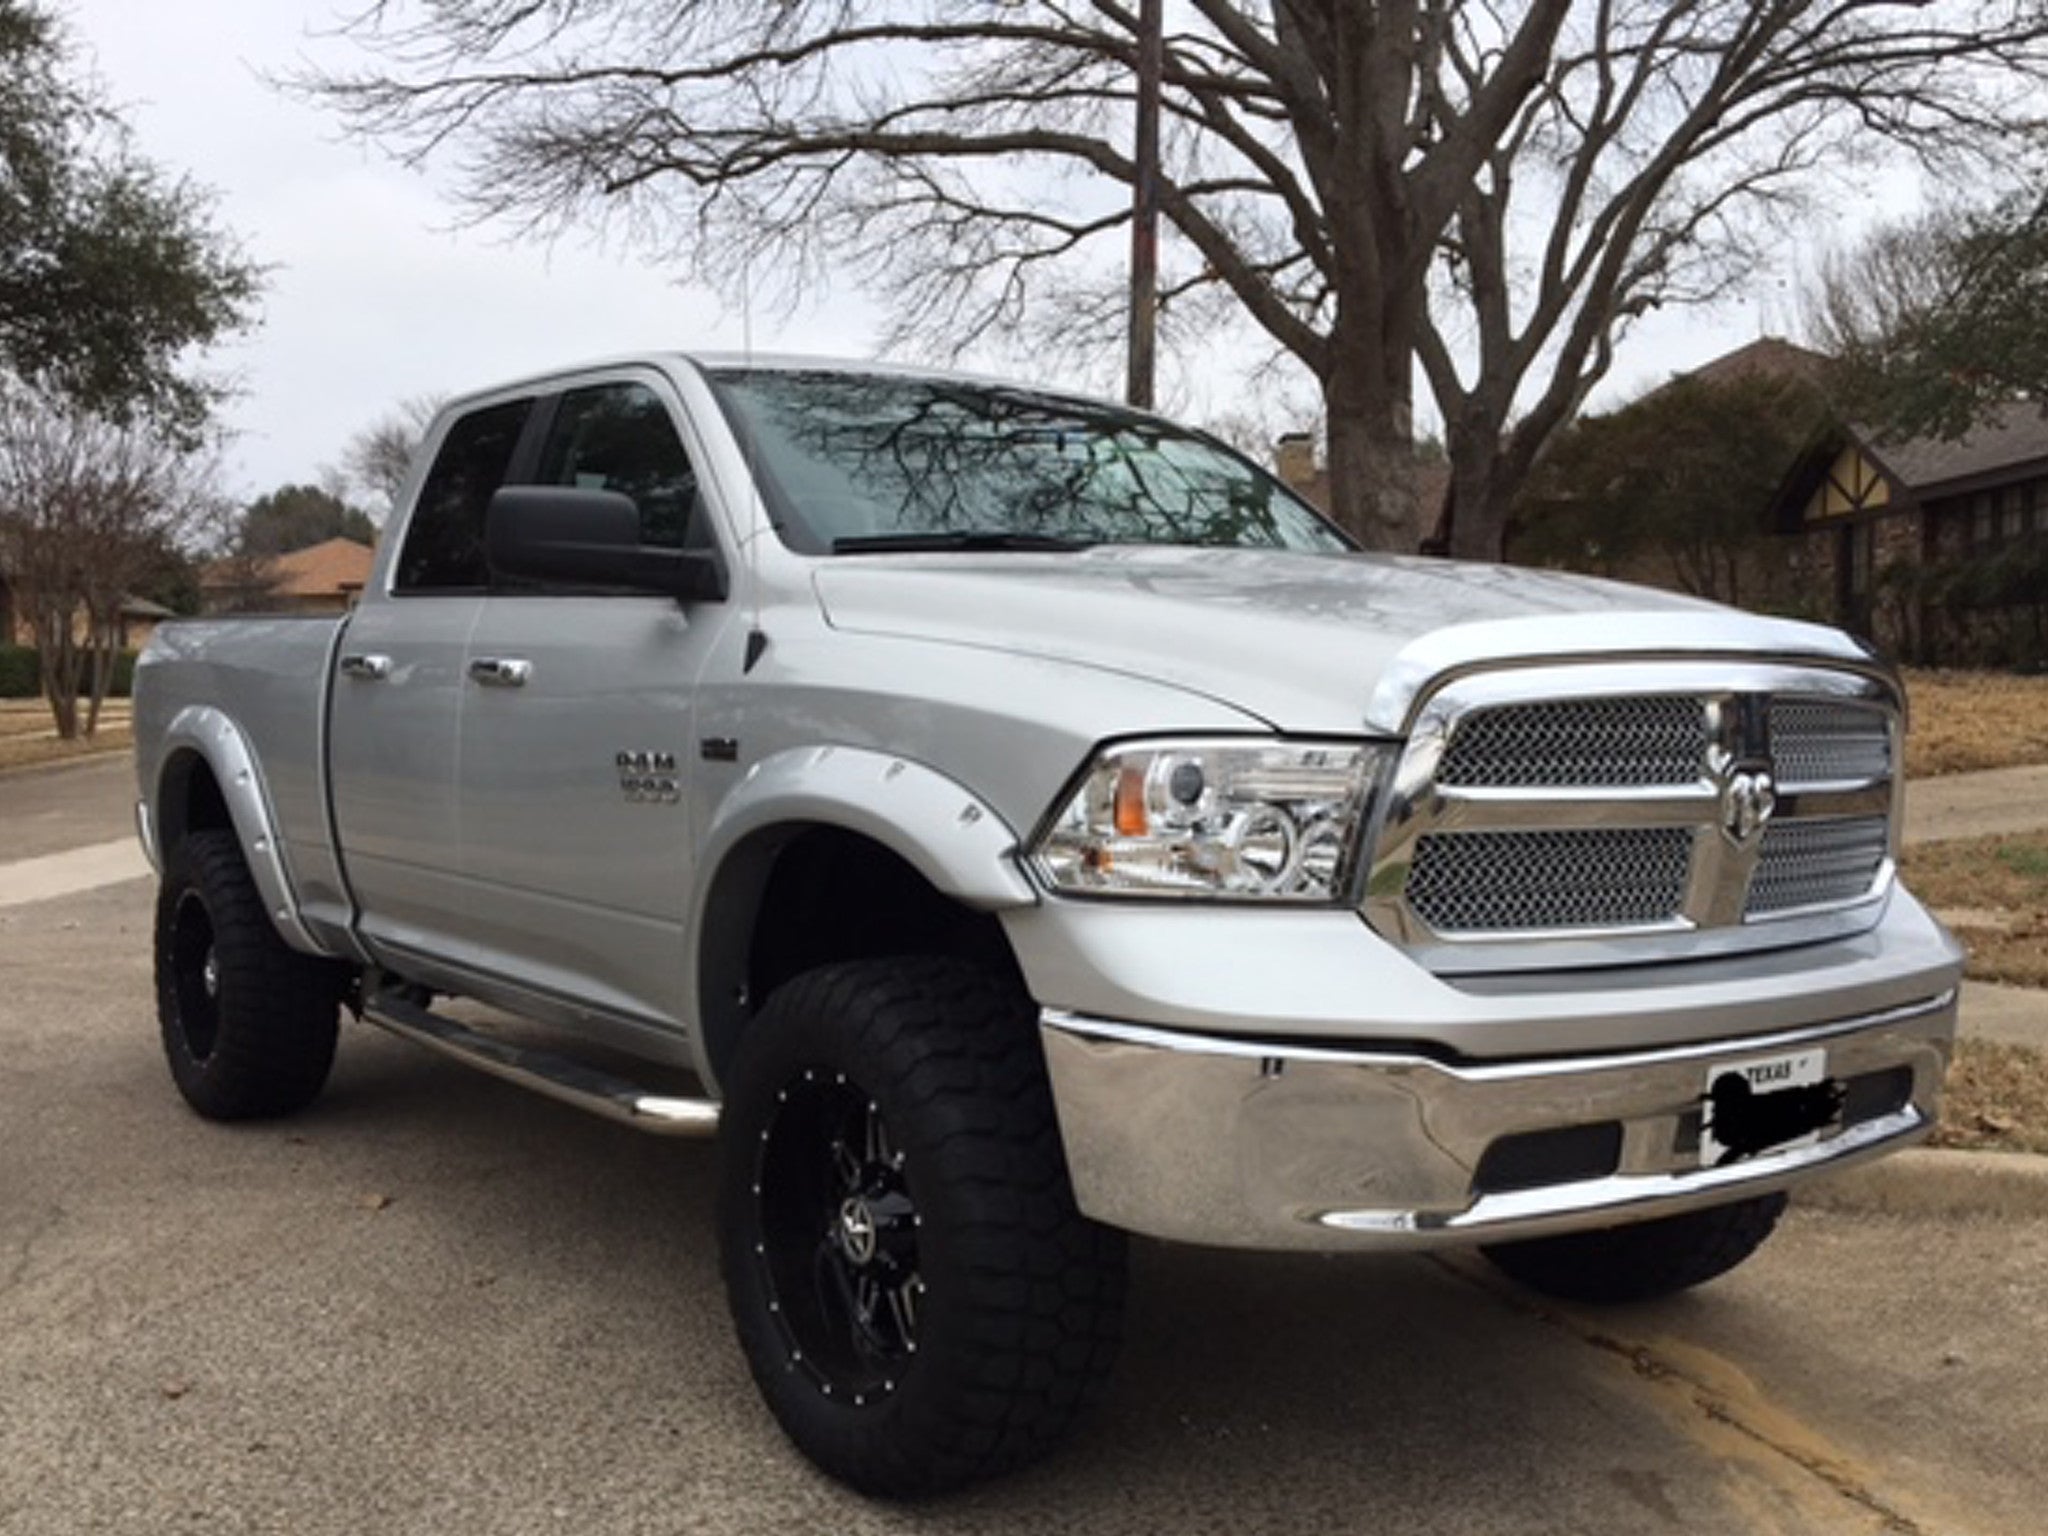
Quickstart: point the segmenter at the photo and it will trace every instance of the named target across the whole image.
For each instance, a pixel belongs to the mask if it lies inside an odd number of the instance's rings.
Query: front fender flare
[[[1017,863],[1018,836],[999,815],[970,790],[933,769],[905,758],[861,748],[825,746],[785,751],[760,761],[718,808],[704,843],[702,868],[714,876],[732,850],[763,829],[786,824],[833,825],[864,835],[902,857],[939,891],[979,910],[1035,905],[1038,895]]]
[[[862,835],[903,859],[940,893],[969,907],[990,912],[1036,905],[1040,896],[1019,865],[1019,836],[995,810],[956,780],[907,758],[854,746],[792,748],[760,761],[717,807],[698,856],[700,876],[686,944],[686,995],[697,1000],[699,1072],[708,1084],[716,1080],[717,1041],[728,1040],[747,1010],[737,991],[744,979],[752,923],[776,853],[787,837],[823,825]]]

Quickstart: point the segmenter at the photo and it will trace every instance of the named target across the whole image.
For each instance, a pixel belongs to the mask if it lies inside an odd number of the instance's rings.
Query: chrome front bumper
[[[1389,1051],[1346,1050],[1187,1034],[1045,1010],[1040,1026],[1075,1191],[1082,1211],[1110,1225],[1171,1239],[1231,1247],[1314,1249],[1410,1248],[1513,1239],[1667,1214],[1775,1189],[1918,1139],[1931,1128],[1956,1021],[1953,989],[1916,1004],[1797,1030],[1636,1052],[1474,1063]],[[1826,1074],[1850,1089],[1842,1120],[1819,1140],[1720,1166],[1702,1167],[1698,1147],[1703,1095],[1714,1072],[1734,1064],[1817,1047],[1826,1050]]]

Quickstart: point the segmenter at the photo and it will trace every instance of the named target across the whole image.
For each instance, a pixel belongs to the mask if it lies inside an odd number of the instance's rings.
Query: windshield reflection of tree
[[[1291,542],[1274,511],[1274,486],[1245,465],[1204,442],[1119,413],[987,387],[845,375],[755,374],[740,389],[786,447],[808,462],[778,466],[797,513],[826,544],[840,536],[963,532],[1021,534],[1078,541],[1285,546]],[[841,495],[806,496],[823,478],[843,483]],[[859,501],[863,526],[847,527],[846,494]]]

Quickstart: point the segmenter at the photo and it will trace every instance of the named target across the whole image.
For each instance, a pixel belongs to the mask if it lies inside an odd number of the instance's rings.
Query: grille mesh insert
[[[1437,771],[1438,782],[1453,787],[1645,786],[1691,783],[1699,776],[1707,744],[1706,716],[1699,698],[1669,695],[1549,701],[1492,707],[1473,712],[1458,723]]]
[[[1746,916],[1761,916],[1805,907],[1851,902],[1869,893],[1887,855],[1887,821],[1881,817],[1835,820],[1778,822],[1767,826],[1746,904]]]
[[[1846,780],[1867,781],[1888,778],[1891,772],[1891,747],[1887,716],[1878,709],[1827,700],[1773,699],[1769,711],[1772,758],[1779,783],[1815,783]]]
[[[1419,839],[1406,885],[1406,899],[1416,915],[1438,933],[1521,931],[1646,925],[1677,917],[1687,881],[1691,835],[1685,828],[1636,829],[1505,832],[1428,835]]]

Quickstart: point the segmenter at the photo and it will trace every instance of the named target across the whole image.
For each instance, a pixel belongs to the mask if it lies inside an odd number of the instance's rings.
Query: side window
[[[696,477],[667,409],[652,390],[636,383],[618,383],[572,390],[562,397],[544,443],[536,477],[539,483],[611,490],[630,496],[639,507],[642,544],[674,548],[704,544],[709,530],[690,526],[697,488]]]
[[[483,590],[488,584],[484,539],[485,514],[491,495],[504,481],[534,402],[529,398],[488,407],[463,417],[451,427],[420,491],[400,555],[394,585],[394,591]]]

